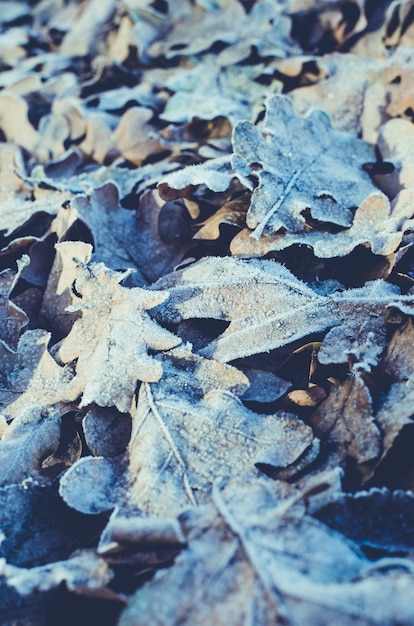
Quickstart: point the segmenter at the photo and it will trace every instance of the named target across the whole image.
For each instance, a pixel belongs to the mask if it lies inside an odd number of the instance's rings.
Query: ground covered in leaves
[[[2,626],[100,625],[105,626],[240,626],[377,626],[414,624],[414,326],[414,1],[406,0],[19,0],[0,2],[0,558],[0,622]]]

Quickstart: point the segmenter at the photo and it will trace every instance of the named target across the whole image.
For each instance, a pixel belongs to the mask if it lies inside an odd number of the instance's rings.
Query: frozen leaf
[[[20,339],[17,348],[17,352],[13,352],[6,348],[4,344],[0,344],[2,364],[1,375],[0,404],[2,413],[12,419],[28,406],[35,405],[45,407],[58,403],[61,399],[61,392],[70,379],[71,373],[65,368],[60,367],[49,353],[47,347],[51,337],[50,333],[38,329],[25,332]]]
[[[375,188],[362,168],[364,164],[375,160],[372,147],[351,135],[333,129],[326,114],[320,111],[313,111],[305,117],[298,116],[294,111],[290,99],[285,96],[274,96],[268,100],[266,115],[262,124],[255,126],[248,122],[239,122],[233,131],[233,167],[241,182],[251,189],[250,177],[257,179],[258,183],[253,192],[251,205],[247,217],[247,226],[254,230],[253,237],[257,239],[264,233],[273,235],[283,228],[289,233],[305,231],[306,222],[304,213],[308,208],[313,219],[348,227],[352,221],[351,209],[359,205]]]
[[[260,78],[264,69],[264,65],[252,66],[221,67],[214,56],[203,56],[201,60],[191,68],[177,71],[173,75],[166,83],[167,87],[175,92],[168,101],[161,118],[171,122],[178,123],[188,122],[195,118],[206,120],[211,120],[219,116],[227,117],[233,125],[242,118],[254,122],[263,107],[264,101],[270,92],[276,93],[280,91],[282,86],[276,79],[271,86],[261,84]]]
[[[399,621],[408,624],[413,615],[412,605],[406,595],[413,578],[408,558],[405,569],[400,559],[389,561],[389,570],[381,571],[381,562],[374,564],[360,552],[356,544],[304,513],[299,494],[285,484],[256,482],[248,485],[230,485],[224,490],[216,489],[213,495],[214,504],[182,514],[181,522],[188,545],[176,559],[172,568],[161,572],[134,594],[120,620],[120,626],[138,626],[152,622],[162,626],[177,624],[204,624],[212,620],[219,625],[250,623],[257,625],[281,624],[326,626],[334,621],[342,626],[356,624],[376,626]]]
[[[47,285],[44,293],[40,310],[40,315],[43,322],[46,322],[55,335],[60,339],[67,335],[70,331],[74,323],[80,316],[80,312],[70,312],[66,310],[73,302],[73,298],[72,287],[76,278],[76,263],[74,259],[83,263],[89,263],[92,253],[92,247],[89,243],[68,241],[56,244],[56,255],[48,279]]]
[[[167,175],[166,177],[161,180],[158,187],[161,197],[167,200],[174,199],[186,194],[176,192],[175,190],[185,190],[191,186],[195,186],[204,185],[213,192],[218,193],[222,192],[228,189],[234,176],[230,166],[229,157],[225,156],[210,160],[205,163],[190,166]]]
[[[154,289],[167,289],[170,294],[169,300],[154,311],[154,315],[164,323],[176,323],[184,319],[212,319],[229,321],[230,325],[219,337],[200,350],[200,354],[225,362],[278,348],[315,333],[320,333],[342,324],[348,319],[350,311],[363,322],[367,315],[382,316],[390,304],[407,308],[406,312],[412,311],[413,298],[409,296],[399,296],[396,289],[384,281],[374,281],[365,287],[320,295],[294,276],[287,268],[271,260],[257,260],[243,261],[230,258],[218,258],[210,257],[167,276],[155,283]]]
[[[75,284],[76,291],[82,299],[70,307],[70,311],[81,311],[82,317],[76,321],[70,333],[63,341],[58,352],[59,359],[65,364],[76,360],[76,376],[62,391],[62,396],[68,400],[75,400],[82,394],[81,406],[86,406],[94,402],[101,406],[116,406],[120,412],[129,412],[137,381],[141,380],[150,382],[159,380],[162,374],[161,364],[148,354],[148,350],[168,350],[178,345],[181,340],[155,323],[145,311],[164,301],[168,296],[167,292],[147,291],[141,288],[127,289],[119,284],[130,272],[119,273],[112,271],[101,263],[88,266],[79,264]]]
[[[10,295],[14,288],[26,264],[27,259],[20,261],[17,273],[10,269],[3,270],[0,274],[0,340],[13,349],[17,346],[21,330],[28,324],[28,318],[24,311],[14,304],[10,299]]]
[[[393,253],[401,243],[404,232],[413,227],[414,223],[412,219],[414,193],[411,188],[400,192],[391,205],[386,196],[378,192],[370,194],[357,209],[350,228],[336,233],[325,232],[318,230],[294,234],[278,234],[271,236],[263,236],[257,241],[252,235],[252,231],[245,229],[232,240],[231,249],[234,256],[242,256],[246,257],[263,256],[272,251],[279,251],[294,245],[302,244],[312,247],[316,256],[320,258],[333,258],[347,255],[360,244],[369,247],[374,254],[387,256]]]
[[[138,234],[137,229],[138,225],[136,216],[133,211],[122,208],[119,203],[119,193],[116,185],[110,182],[94,189],[89,195],[78,195],[71,201],[71,205],[86,224],[90,230],[94,241],[94,253],[93,258],[95,262],[103,262],[109,267],[116,270],[123,270],[136,266],[135,258],[139,255],[141,245],[137,241]]]
[[[41,483],[41,468],[43,459],[55,452],[59,444],[61,419],[58,411],[42,411],[41,406],[29,406],[21,411],[9,426],[0,441],[0,462],[2,469],[0,488],[13,484],[18,484],[29,478],[35,478]]]
[[[335,327],[327,333],[317,356],[319,362],[324,365],[333,364],[348,364],[352,372],[363,371],[369,372],[377,366],[386,345],[387,324],[383,316],[369,316],[363,322],[356,316],[347,319],[339,326]]]
[[[272,402],[284,395],[291,386],[291,383],[282,379],[271,372],[257,369],[246,368],[242,368],[243,373],[248,377],[250,385],[242,397],[244,401],[250,401],[266,403]]]
[[[314,443],[311,429],[295,416],[282,412],[271,415],[260,415],[245,408],[232,391],[245,388],[246,378],[233,368],[203,359],[177,348],[163,363],[164,376],[157,384],[141,386],[137,408],[133,410],[132,434],[126,457],[116,460],[84,458],[71,468],[61,481],[60,492],[69,505],[85,513],[94,513],[116,506],[126,510],[137,510],[141,513],[162,516],[174,514],[208,499],[214,478],[224,476],[248,476],[256,473],[254,465],[260,463],[282,469],[294,463]]]
[[[361,375],[356,374],[351,376],[343,383],[333,388],[329,396],[312,415],[311,421],[316,434],[323,440],[327,440],[340,460],[350,457],[359,465],[369,462],[378,457],[381,451],[381,433],[374,420],[371,395]]]
[[[5,576],[9,586],[13,587],[22,595],[27,595],[37,591],[46,591],[58,587],[64,582],[70,590],[89,595],[106,595],[110,596],[110,592],[105,593],[105,589],[113,577],[111,571],[104,560],[91,551],[86,550],[71,557],[65,561],[60,561],[26,569],[17,567],[4,562],[0,563],[0,575]]]

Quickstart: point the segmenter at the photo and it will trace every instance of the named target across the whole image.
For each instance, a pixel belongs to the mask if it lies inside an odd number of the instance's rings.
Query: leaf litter
[[[412,155],[414,18],[412,0],[385,2],[293,0],[69,1],[37,0],[30,3],[3,1],[0,18],[0,347],[2,355],[0,373],[0,624],[87,624],[90,619],[108,626],[199,624],[376,625],[413,624],[413,446],[414,180]]]

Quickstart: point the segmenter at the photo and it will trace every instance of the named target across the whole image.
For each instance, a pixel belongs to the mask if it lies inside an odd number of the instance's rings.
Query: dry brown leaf
[[[374,420],[371,395],[362,377],[357,374],[352,374],[344,383],[333,388],[329,396],[312,415],[311,422],[316,433],[322,440],[326,440],[333,447],[334,453],[341,462],[351,457],[359,466],[372,461],[378,457],[381,451],[381,433]]]
[[[191,241],[191,232],[186,207],[179,201],[166,202],[162,200],[157,190],[149,190],[142,194],[136,216],[136,223],[134,237],[134,260],[146,280],[151,283],[174,269],[181,261],[194,244]]]
[[[122,116],[116,129],[113,134],[114,145],[123,158],[138,166],[142,165],[146,158],[150,156],[165,152],[165,147],[157,136],[155,128],[149,123],[153,117],[153,110],[143,107],[131,107]]]

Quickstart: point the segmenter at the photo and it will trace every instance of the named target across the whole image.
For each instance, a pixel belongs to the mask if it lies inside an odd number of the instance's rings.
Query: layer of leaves
[[[413,0],[177,0],[40,0],[6,1],[0,10],[0,469],[0,621],[5,624],[194,624],[369,625],[412,624],[414,429],[413,424],[414,173],[413,156]]]

